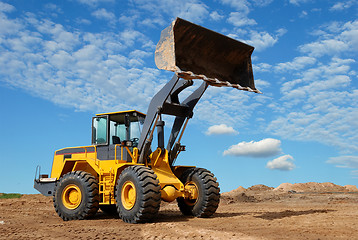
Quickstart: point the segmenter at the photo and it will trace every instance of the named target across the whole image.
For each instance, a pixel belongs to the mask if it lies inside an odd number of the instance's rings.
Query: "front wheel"
[[[205,169],[201,168],[190,168],[184,172],[180,178],[184,185],[186,189],[189,189],[194,192],[196,197],[191,199],[183,198],[177,198],[178,205],[181,212],[185,215],[193,216],[198,217],[209,217],[214,214],[218,207],[220,199],[220,192],[219,185],[216,180],[213,174],[209,171]]]
[[[77,171],[73,172],[70,172],[62,176],[59,181],[55,188],[53,199],[55,209],[59,216],[65,221],[69,220],[82,219],[88,218],[94,215],[98,211],[99,205],[98,183],[96,179],[90,174],[86,172],[82,171]]]
[[[143,166],[136,166],[138,165],[128,167],[121,173],[117,182],[116,193],[117,210],[121,219],[125,222],[130,223],[137,223],[150,221],[152,219],[157,215],[160,206],[161,196],[159,181],[154,171],[147,167]]]

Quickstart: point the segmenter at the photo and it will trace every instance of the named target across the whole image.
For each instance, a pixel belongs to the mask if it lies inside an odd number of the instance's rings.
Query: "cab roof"
[[[128,113],[129,117],[129,119],[131,122],[135,122],[139,121],[139,117],[141,117],[143,119],[145,118],[146,114],[144,114],[138,111],[134,110],[130,110],[126,111],[113,112],[97,114],[95,115],[99,117],[102,116],[108,116],[110,121],[113,121],[119,123],[124,123],[125,121],[125,117]]]
[[[130,114],[137,113],[137,115],[144,117],[147,115],[143,113],[135,110],[128,110],[126,111],[122,111],[114,112],[104,113],[96,114],[96,116],[112,115],[120,115],[128,113]]]

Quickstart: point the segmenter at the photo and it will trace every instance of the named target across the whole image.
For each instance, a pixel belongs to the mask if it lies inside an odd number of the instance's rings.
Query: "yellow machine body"
[[[178,166],[170,167],[168,160],[168,151],[159,148],[150,154],[148,163],[142,164],[138,163],[138,148],[126,146],[126,141],[119,144],[114,144],[114,158],[110,159],[102,160],[98,158],[98,148],[101,146],[93,145],[60,149],[55,152],[54,157],[51,174],[51,178],[60,179],[60,177],[69,172],[76,171],[84,171],[89,173],[98,178],[100,201],[100,205],[111,204],[116,203],[114,194],[116,183],[121,172],[127,167],[133,165],[143,165],[150,166],[157,176],[160,183],[162,200],[170,202],[179,197],[184,197],[191,193],[186,191],[183,184],[178,178],[184,170],[194,166]],[[125,111],[101,114],[97,114],[97,116],[106,116],[118,119],[128,114],[132,114],[145,115],[141,113],[133,110]],[[129,159],[124,160],[127,153],[129,155]]]

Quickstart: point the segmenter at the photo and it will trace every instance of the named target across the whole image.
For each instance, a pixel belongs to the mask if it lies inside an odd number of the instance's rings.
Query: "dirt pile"
[[[353,185],[345,185],[344,187],[350,192],[358,192],[358,190],[357,186]]]
[[[297,183],[293,184],[289,183],[283,183],[273,190],[277,191],[281,191],[290,192],[288,191],[295,192],[352,192],[357,191],[357,188],[353,185],[342,186],[338,185],[329,182],[321,183],[313,182],[310,182],[306,183]]]
[[[283,183],[276,188],[266,186],[262,184],[255,185],[250,187],[246,189],[241,186],[229,192],[221,193],[221,199],[222,203],[227,204],[242,202],[252,202],[275,201],[283,201],[292,198],[292,194],[299,193],[339,193],[358,192],[357,186],[351,185],[342,186],[327,182],[325,183],[309,182],[307,183],[297,183],[293,184],[289,183]],[[301,195],[296,197],[303,199],[308,197]]]
[[[244,187],[240,186],[238,188],[231,191],[222,193],[221,196],[228,197],[232,197],[240,194],[246,191],[246,189]]]
[[[247,190],[250,191],[269,191],[274,189],[273,187],[269,187],[265,185],[261,184],[259,184],[248,188]]]

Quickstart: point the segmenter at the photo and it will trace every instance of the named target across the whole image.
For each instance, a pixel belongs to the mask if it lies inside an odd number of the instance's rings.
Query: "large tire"
[[[219,185],[217,182],[217,180],[211,172],[205,169],[201,168],[190,168],[184,172],[180,178],[184,185],[190,184],[195,186],[198,192],[198,196],[197,199],[193,199],[177,198],[178,205],[180,210],[183,214],[188,216],[203,217],[209,217],[214,214],[218,207],[220,199],[220,192]]]
[[[125,222],[130,223],[139,223],[151,221],[157,214],[160,207],[161,195],[159,181],[155,173],[148,167],[135,165],[128,167],[121,173],[117,182],[116,193],[117,210],[120,218]]]
[[[86,172],[82,171],[77,171],[73,172],[70,172],[62,176],[56,186],[53,197],[54,206],[56,211],[61,218],[66,221],[68,220],[85,219],[95,215],[98,210],[99,206],[98,181],[90,174]]]

